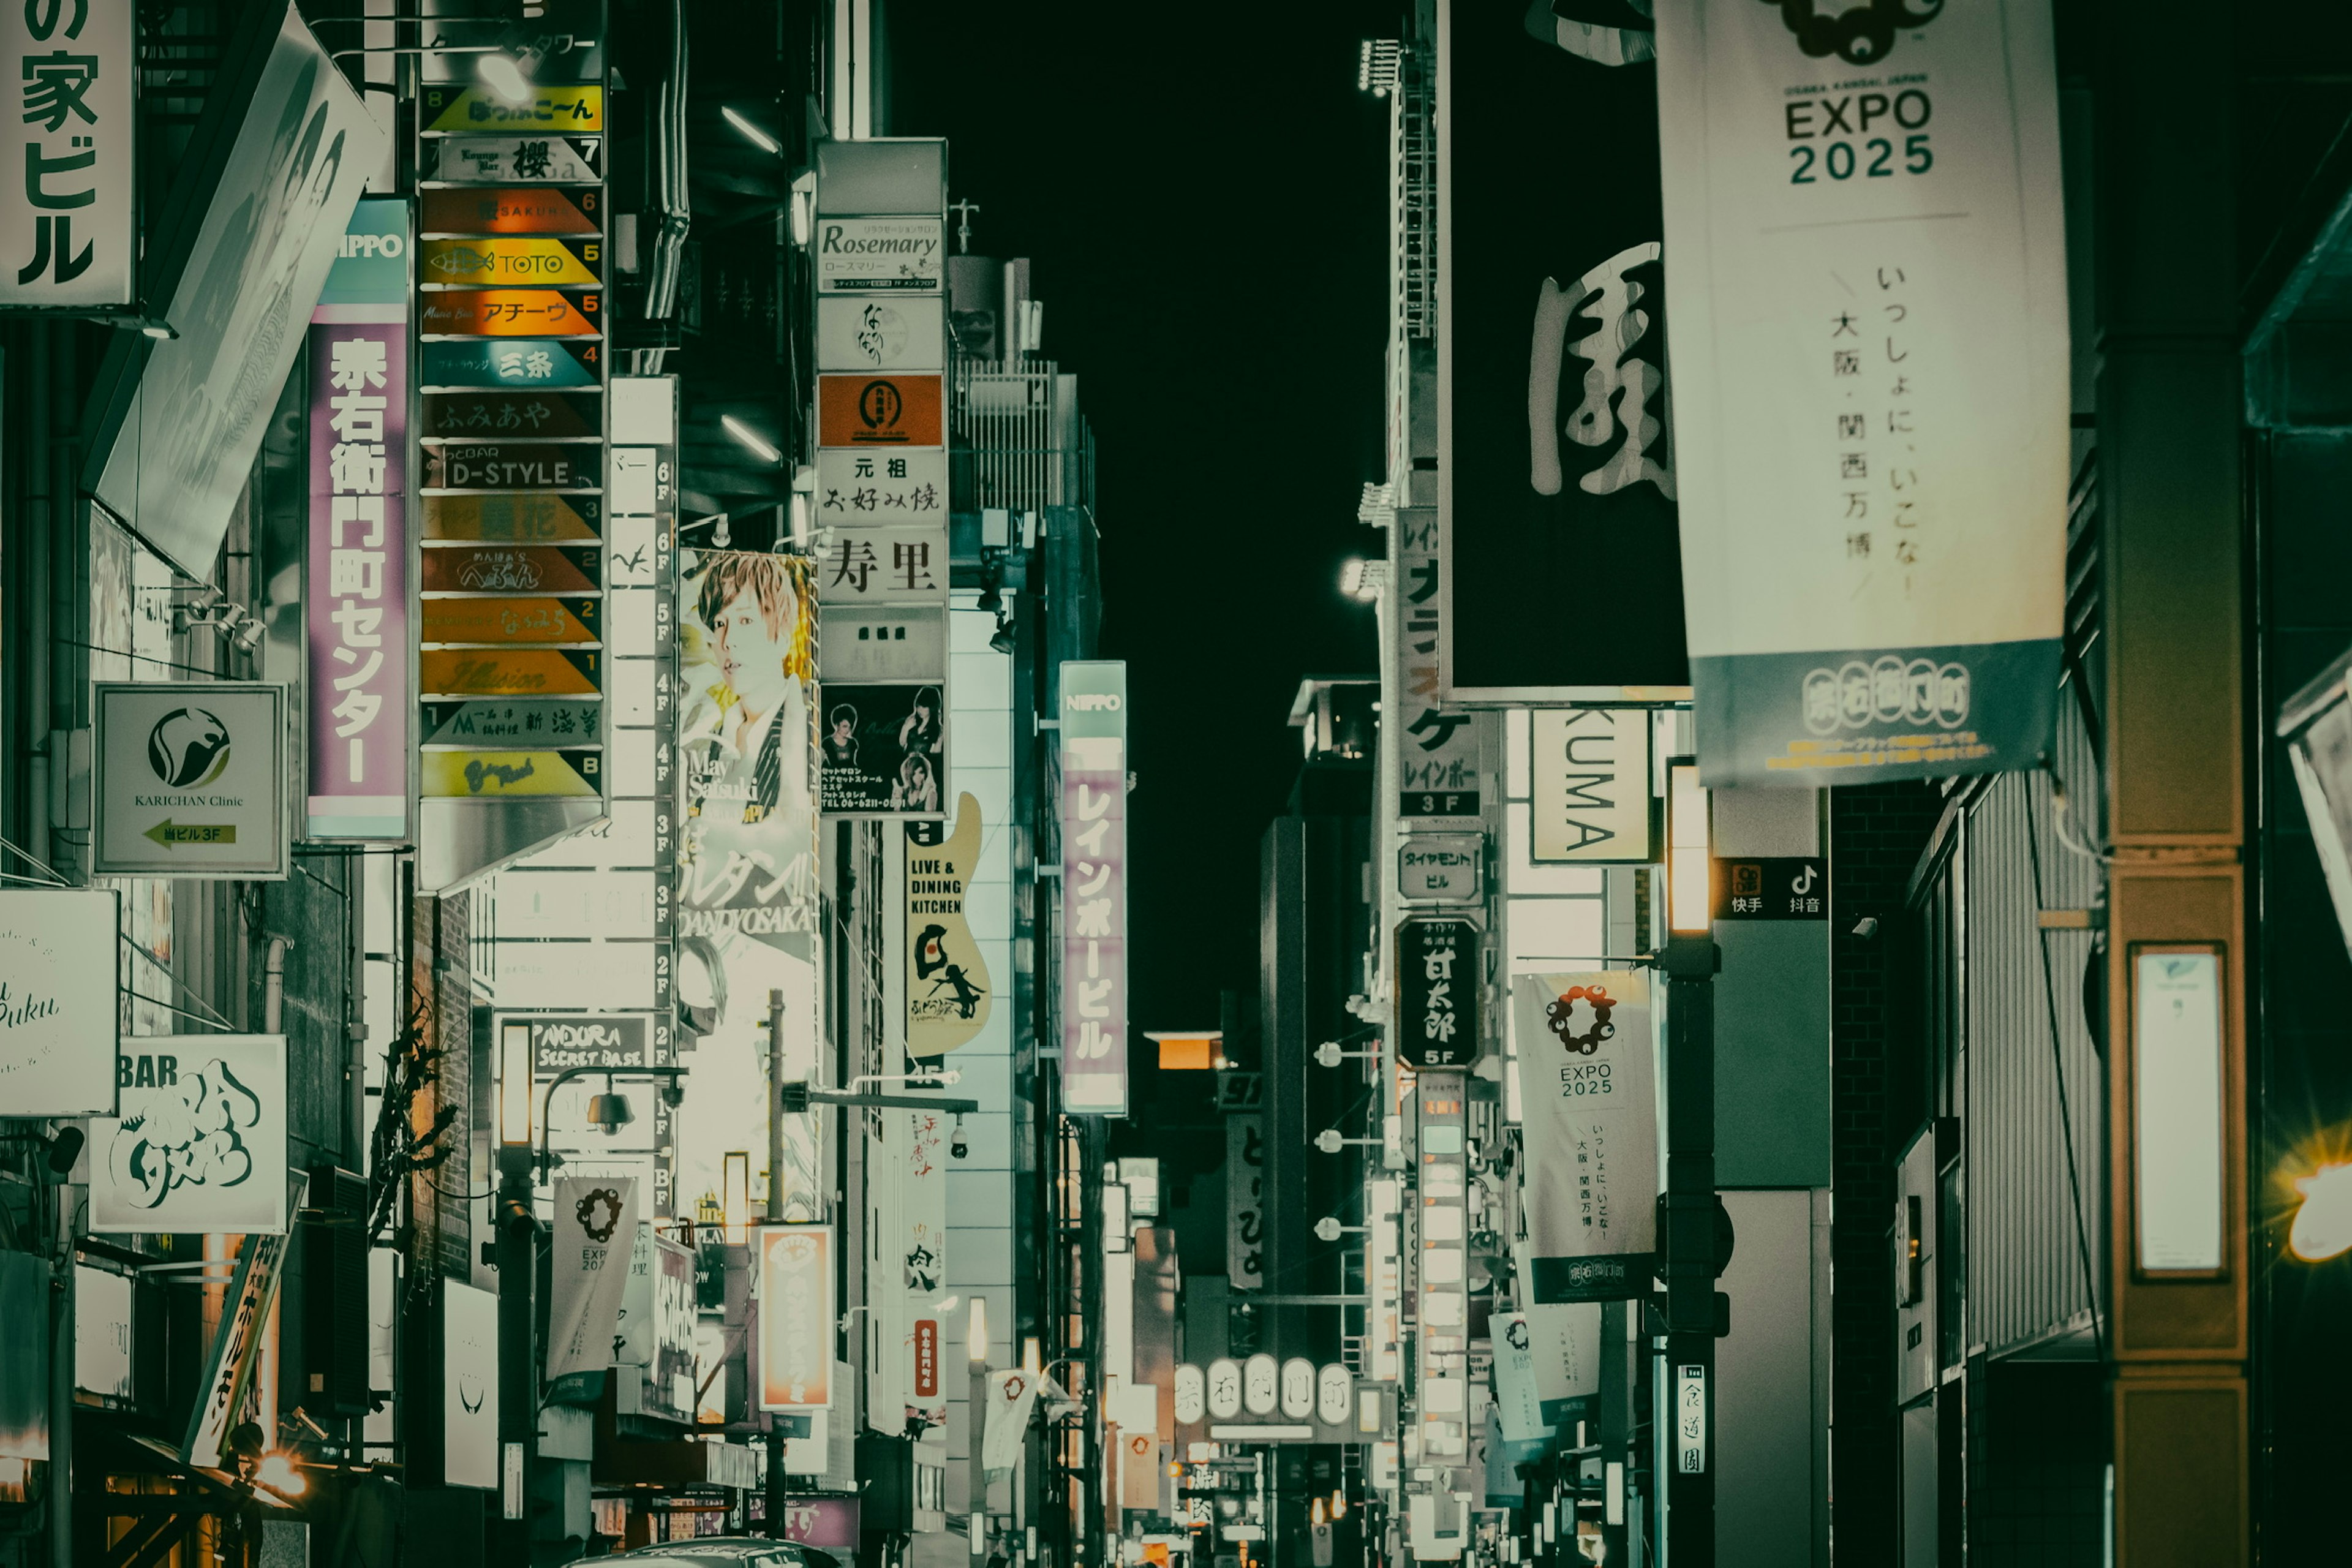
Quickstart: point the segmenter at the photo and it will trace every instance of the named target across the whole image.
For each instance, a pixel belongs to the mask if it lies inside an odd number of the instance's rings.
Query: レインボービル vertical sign
[[[1699,763],[1708,785],[1849,784],[2029,767],[2053,733],[2061,658],[2069,453],[2070,368],[2053,42],[2045,0],[1993,0],[1897,17],[1859,7],[1838,20],[1748,0],[1660,0],[1656,13],[1685,586]]]
[[[1127,735],[1125,665],[1120,661],[1069,661],[1060,665],[1060,723],[1063,964],[1061,1079],[1064,1111],[1123,1116],[1127,1109],[1127,874],[1125,822]]]

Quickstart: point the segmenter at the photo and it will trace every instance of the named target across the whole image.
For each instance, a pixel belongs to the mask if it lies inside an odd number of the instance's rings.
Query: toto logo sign
[[[194,707],[173,709],[155,722],[148,736],[147,759],[157,778],[171,788],[195,788],[213,783],[228,764],[232,741],[225,722],[210,710]]]
[[[1800,691],[1805,729],[1819,736],[1880,724],[1933,725],[1948,731],[1969,719],[1971,679],[1966,665],[1917,658],[1907,661],[1890,654],[1869,664],[1851,660],[1835,670],[1819,667],[1804,676]]]

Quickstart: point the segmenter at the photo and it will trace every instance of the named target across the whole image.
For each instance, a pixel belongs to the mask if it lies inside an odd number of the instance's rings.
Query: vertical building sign
[[[1392,696],[1398,719],[1398,815],[1409,828],[1481,828],[1481,725],[1474,713],[1445,711],[1443,658],[1450,605],[1444,524],[1437,508],[1406,508],[1398,510],[1392,528],[1389,639]]]
[[[308,774],[306,838],[403,840],[408,837],[416,716],[413,700],[409,411],[410,220],[405,199],[365,198],[358,202],[312,317],[309,341],[310,474],[307,609]]]
[[[1857,8],[1837,23],[1751,0],[1660,0],[1660,104],[1672,303],[1685,594],[1699,759],[1706,784],[1823,785],[2029,767],[2053,733],[2061,655],[2071,401],[2054,54],[2049,6],[2031,0],[1920,10]]]
[[[23,156],[8,159],[10,193],[0,204],[0,305],[10,307],[79,307],[128,304],[134,299],[133,98],[137,69],[134,34],[135,7],[124,0],[54,0],[0,9],[0,83],[6,84],[8,121]]]
[[[1069,661],[1060,665],[1060,725],[1063,961],[1061,1082],[1065,1111],[1124,1116],[1127,1108],[1126,844],[1127,726],[1125,666],[1119,661]]]
[[[1227,1216],[1226,1248],[1229,1289],[1237,1292],[1264,1289],[1265,1220],[1264,1182],[1265,1157],[1263,1116],[1254,1113],[1229,1113],[1225,1119]]]
[[[969,1042],[985,1027],[992,1007],[991,976],[964,914],[968,883],[978,859],[983,831],[978,802],[967,792],[960,797],[953,835],[942,837],[936,823],[907,824],[905,951],[906,1042],[909,1058],[937,1058]]]
[[[1441,0],[1439,55],[1440,431],[1447,454],[1441,492],[1450,569],[1442,591],[1459,611],[1444,629],[1448,695],[1493,700],[1680,697],[1688,677],[1680,610],[1675,434],[1670,427],[1654,54],[1648,32],[1555,17],[1550,9]],[[1581,613],[1577,585],[1603,583],[1640,595],[1639,613]],[[1643,7],[1612,7],[1630,22]]]
[[[1479,999],[1484,988],[1478,930],[1471,921],[1458,919],[1420,919],[1404,921],[1398,930],[1396,963],[1399,979],[1396,1044],[1401,1059],[1416,1070],[1464,1067],[1476,1061],[1482,1051],[1483,1029]]]
[[[764,1227],[758,1234],[760,1265],[759,1408],[764,1410],[824,1408],[831,1405],[835,1324],[834,1232],[829,1226]]]
[[[419,114],[420,163],[441,177],[422,183],[417,305],[424,405],[418,690],[424,705],[419,817],[419,887],[446,889],[606,816],[613,703],[626,700],[612,671],[617,604],[607,597],[607,383],[602,52],[591,45],[545,63],[530,109],[493,108],[465,55],[428,56]],[[561,130],[541,149],[525,142],[509,159],[472,160],[434,145],[494,123],[501,130]],[[499,184],[500,170],[545,183]]]
[[[814,523],[827,531],[814,579],[823,615],[822,808],[828,816],[942,817],[955,806],[948,778],[946,624],[950,574],[943,142],[829,142],[820,149],[818,172]]]

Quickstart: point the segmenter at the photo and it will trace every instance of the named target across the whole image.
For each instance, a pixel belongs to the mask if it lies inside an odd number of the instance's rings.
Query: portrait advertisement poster
[[[1456,701],[1680,700],[1687,686],[1676,535],[1676,442],[1670,427],[1654,76],[1648,33],[1558,18],[1548,6],[1440,0],[1438,102],[1440,440],[1447,455],[1440,497],[1446,564],[1445,696]]]
[[[803,559],[762,552],[685,551],[681,552],[679,749],[687,805],[677,870],[676,967],[681,1050],[693,1053],[678,1113],[673,1211],[692,1218],[699,1202],[719,1200],[727,1152],[750,1155],[754,1194],[765,1193],[769,1058],[766,1026],[771,990],[785,993],[785,1076],[806,1079],[816,1064],[818,977],[811,949],[817,919],[814,745],[814,597]],[[785,1120],[787,1216],[816,1218],[818,1155],[814,1117],[795,1113]]]
[[[991,976],[964,915],[968,884],[980,852],[982,832],[980,806],[969,792],[960,795],[954,833],[942,837],[940,823],[907,824],[905,977],[907,1054],[917,1058],[937,1058],[969,1042],[986,1026],[992,1005]]]
[[[1874,5],[1831,16],[1741,0],[1659,0],[1656,14],[1679,469],[1685,616],[1691,628],[1696,752],[1708,785],[1853,784],[2026,768],[2051,743],[2061,668],[2070,437],[2070,368],[2053,38],[2047,0],[1996,0],[1904,13]]]
[[[289,0],[275,0],[250,10],[228,49],[215,101],[247,106],[243,118],[174,187],[154,233],[191,235],[185,253],[156,258],[149,307],[169,333],[121,332],[100,376],[103,437],[95,443],[86,482],[97,503],[199,582],[208,579],[240,496],[369,173],[383,165],[386,135]]]
[[[120,895],[115,889],[0,889],[0,1103],[11,1117],[67,1116],[114,1112],[117,1103],[117,1035],[121,1016],[119,991],[121,955]]]
[[[116,1054],[118,1114],[92,1120],[89,1130],[89,1227],[94,1233],[282,1233],[287,1228],[288,1089],[286,1043],[283,1036],[194,1035],[124,1037]]]
[[[1530,1302],[1539,1304],[1634,1298],[1648,1294],[1655,1264],[1655,1202],[1659,1188],[1654,1045],[1648,976],[1636,969],[1594,973],[1515,976],[1512,983],[1520,1062],[1526,1163],[1524,1194]]]
[[[940,684],[909,682],[901,684],[830,683],[824,688],[820,749],[823,809],[828,815],[938,816],[942,811],[946,781],[945,711]]]

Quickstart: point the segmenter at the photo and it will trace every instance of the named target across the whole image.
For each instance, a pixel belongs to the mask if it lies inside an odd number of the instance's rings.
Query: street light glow
[[[781,142],[773,136],[730,106],[721,106],[721,116],[747,140],[769,155],[780,155],[782,150]]]
[[[2326,1261],[2352,1249],[2352,1163],[2330,1163],[2293,1182],[2304,1199],[2290,1226],[2288,1247],[2294,1256],[2307,1262]]]
[[[1669,930],[1675,935],[1705,935],[1709,926],[1709,796],[1699,782],[1699,771],[1695,759],[1680,758],[1669,763],[1667,783]]]
[[[976,1294],[971,1300],[967,1339],[968,1358],[975,1365],[984,1365],[988,1357],[989,1343],[985,1296]]]
[[[499,1094],[500,1141],[505,1145],[529,1147],[533,1138],[531,1100],[535,1086],[531,1029],[528,1022],[505,1022],[500,1028]]]
[[[720,424],[727,434],[763,461],[772,465],[781,462],[782,455],[779,449],[755,433],[742,422],[731,415],[721,416]]]
[[[521,104],[530,100],[532,89],[520,63],[511,55],[499,51],[483,53],[478,59],[477,71],[481,80],[495,95],[509,104]]]

